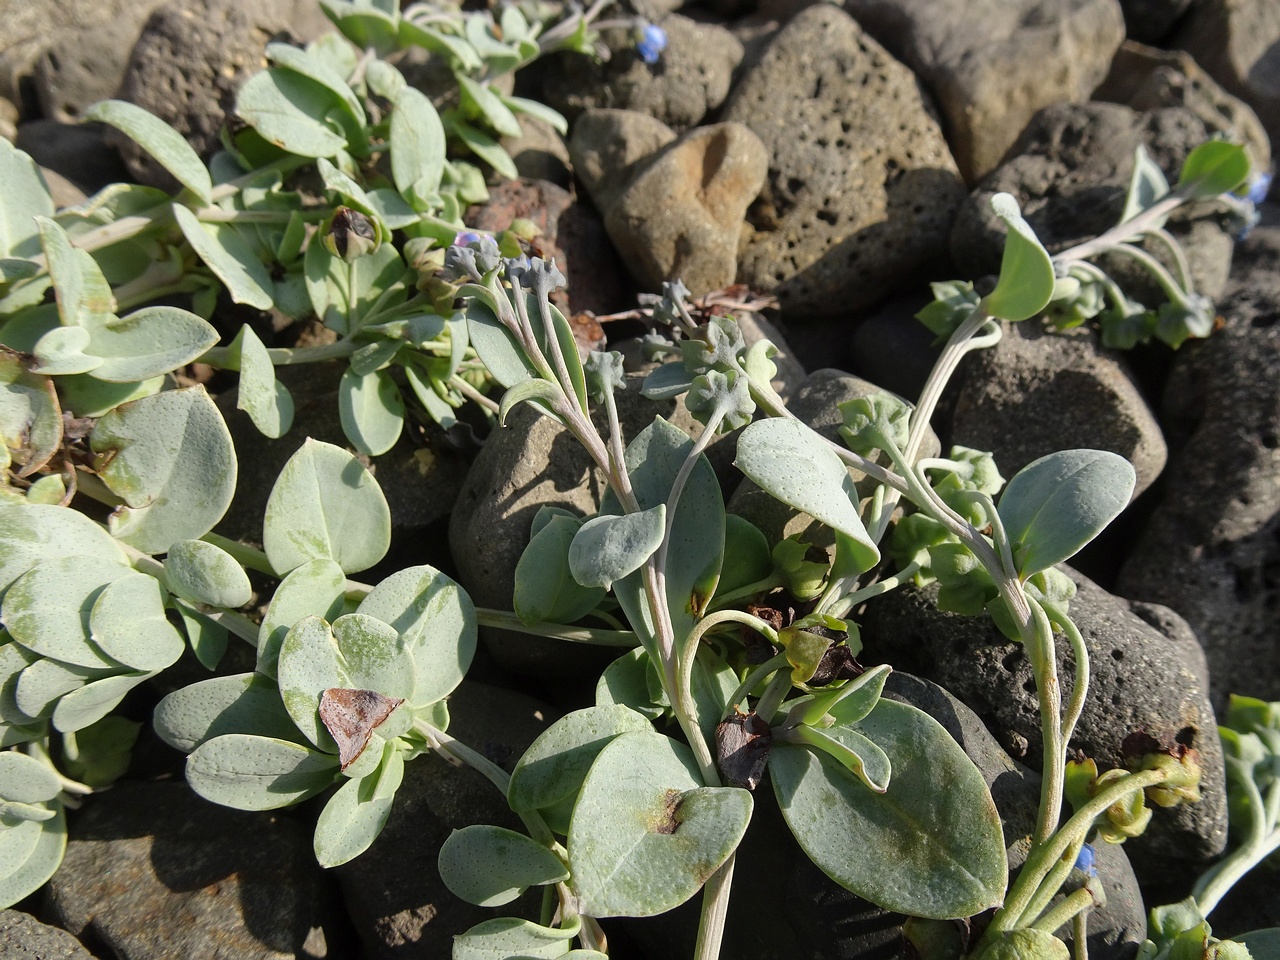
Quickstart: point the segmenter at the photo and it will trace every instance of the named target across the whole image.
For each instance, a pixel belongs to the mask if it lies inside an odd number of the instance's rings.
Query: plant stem
[[[847,595],[840,601],[832,605],[828,612],[833,616],[843,619],[855,607],[868,600],[898,588],[910,580],[920,569],[920,563],[913,560],[894,575],[887,577]]]
[[[284,366],[318,362],[349,357],[359,349],[360,345],[353,340],[344,338],[333,343],[309,347],[285,348],[267,348],[267,354],[274,366]],[[196,361],[223,369],[239,369],[239,359],[232,356],[233,347],[214,347],[204,353]]]
[[[512,630],[532,635],[556,638],[572,642],[618,647],[632,648],[640,644],[637,634],[629,630],[609,630],[544,622],[526,624],[513,612],[484,608],[476,608],[476,618],[478,623],[483,626]]]
[[[1105,248],[1121,243],[1138,239],[1184,201],[1186,197],[1174,190],[1140,213],[1089,241],[1085,242],[1054,255],[1052,259],[1055,264],[1065,264],[1087,259],[1098,254]]]
[[[1076,725],[1083,711],[1087,697],[1090,680],[1090,660],[1088,650],[1080,631],[1070,619],[1064,615],[1057,619],[1071,645],[1075,668],[1075,678],[1072,691],[1062,723],[1061,739],[1064,746],[1068,746],[1075,730]]]
[[[1133,792],[1157,785],[1167,778],[1162,770],[1147,770],[1133,773],[1109,785],[1086,803],[1055,833],[1045,842],[1034,845],[1016,880],[1008,892],[1004,904],[992,919],[988,932],[993,935],[1014,929],[1019,925],[1025,911],[1046,877],[1070,846],[1085,837],[1095,822],[1111,805],[1120,801]]]
[[[721,949],[730,896],[736,856],[736,849],[704,885],[699,926],[693,960],[717,960]]]
[[[1081,913],[1091,908],[1094,904],[1092,893],[1087,889],[1082,887],[1068,895],[1055,907],[1046,913],[1032,925],[1031,929],[1052,933]]]

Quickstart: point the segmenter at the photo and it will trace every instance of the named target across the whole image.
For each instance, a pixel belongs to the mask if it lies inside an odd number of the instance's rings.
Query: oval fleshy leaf
[[[52,714],[53,727],[63,733],[77,731],[96,723],[112,711],[132,689],[157,673],[153,671],[118,674],[88,683],[62,697],[58,702]]]
[[[387,371],[375,371],[364,376],[357,375],[353,369],[347,369],[340,380],[338,397],[340,418],[345,436],[359,452],[374,457],[386,453],[395,445],[403,428],[405,410],[404,401],[398,387]]]
[[[244,606],[252,598],[252,588],[246,572],[231,555],[216,545],[200,540],[183,540],[171,545],[164,563],[164,576],[170,590],[177,595],[195,603],[232,609]]]
[[[1119,222],[1124,223],[1151,206],[1169,192],[1169,185],[1163,173],[1150,157],[1144,146],[1139,144],[1135,152],[1134,168],[1126,195],[1124,208]],[[1162,222],[1154,226],[1163,226]]]
[[[1027,465],[1008,483],[999,500],[998,511],[1013,549],[1018,575],[1023,579],[1069,558],[1101,532],[1129,503],[1136,481],[1135,469],[1124,458],[1108,451],[1088,450],[1068,450],[1048,455]]]
[[[569,566],[575,580],[584,587],[610,588],[613,582],[626,576],[641,567],[662,542],[666,515],[665,504],[659,503],[653,507],[636,513],[599,516],[586,521],[575,534],[568,553]]]
[[[572,623],[591,612],[606,596],[606,589],[584,587],[572,575],[569,564],[570,546],[583,521],[579,517],[554,516],[540,529],[536,531],[522,553],[516,568],[513,601],[514,610],[525,624],[543,622]]]
[[[309,439],[287,463],[269,496],[264,519],[264,547],[273,568],[283,574],[314,558],[333,559],[348,574],[364,570],[381,560],[390,544],[390,510],[375,479],[354,456],[336,446]]]
[[[1234,190],[1247,180],[1250,172],[1250,163],[1247,155],[1240,145],[1218,140],[1211,140],[1193,149],[1185,161],[1176,186],[1179,192],[1192,198],[1209,199]]]
[[[746,427],[738,442],[736,464],[750,479],[778,500],[806,513],[835,530],[845,534],[860,551],[856,558],[865,570],[879,562],[879,551],[868,534],[857,512],[858,495],[844,463],[814,431],[798,421],[778,418],[759,421]]]
[[[625,732],[649,730],[648,718],[623,705],[608,705],[588,708],[572,712],[561,718],[540,734],[521,757],[512,773],[507,795],[509,805],[517,812],[549,807],[566,798],[575,796],[600,752],[615,738]]]
[[[40,253],[39,235],[35,217],[52,218],[55,213],[55,206],[39,168],[29,155],[19,150],[5,138],[0,138],[0,182],[5,184],[4,202],[0,204],[0,257],[24,260]]]
[[[189,755],[186,767],[186,778],[193,790],[210,801],[241,810],[270,810],[292,805],[324,791],[339,775],[337,757],[292,742],[260,736],[229,734],[208,739]]]
[[[277,674],[277,664],[280,646],[290,629],[305,617],[317,615],[330,623],[342,614],[345,600],[346,578],[342,568],[327,558],[320,558],[305,563],[291,571],[278,586],[261,624],[258,637],[256,670],[261,674],[274,678]]]
[[[804,741],[834,758],[876,793],[884,793],[888,788],[892,772],[891,762],[884,751],[866,737],[854,730],[842,726],[820,727],[800,726],[796,731]]]
[[[59,805],[53,818],[39,824],[39,837],[30,853],[17,868],[0,877],[0,907],[10,907],[37,890],[46,883],[62,863],[67,837],[64,812]]]
[[[0,541],[5,545],[0,554],[0,593],[8,588],[13,581],[42,561],[67,556],[80,556],[103,563],[125,564],[126,556],[116,541],[100,526],[78,511],[49,505],[15,504],[0,506]]]
[[[96,379],[119,384],[132,383],[169,373],[193,361],[218,342],[218,332],[202,318],[188,311],[173,306],[150,306],[135,311],[124,317],[109,317],[102,323],[89,326],[86,352],[102,360],[90,372]]]
[[[189,685],[169,694],[155,707],[153,725],[160,738],[177,749],[189,753],[204,742],[223,735],[239,733],[297,742],[300,738],[299,732],[284,708],[277,685],[271,680],[255,673],[212,678]]]
[[[470,825],[452,832],[441,847],[438,862],[441,878],[452,893],[469,903],[485,907],[499,906],[516,900],[528,887],[567,880],[570,872],[555,854],[527,836],[504,828],[488,825]]]
[[[390,122],[391,168],[397,191],[406,196],[424,196],[439,189],[445,158],[445,133],[438,114],[430,99],[413,87],[405,86],[396,96]]]
[[[192,211],[180,204],[173,204],[174,216],[185,237],[202,260],[226,287],[233,300],[260,310],[269,310],[274,304],[274,285],[266,268],[245,240],[228,225],[203,224]]]
[[[402,570],[380,582],[362,601],[357,612],[375,618],[395,630],[412,655],[415,672],[412,706],[419,707],[440,701],[455,689],[467,672],[474,656],[477,640],[476,614],[471,599],[458,583],[431,566],[422,565]]]
[[[650,916],[666,912],[692,897],[738,846],[752,814],[752,794],[741,788],[703,787],[690,748],[650,731],[624,733],[606,746],[590,769],[574,810],[568,841],[571,869],[584,913],[595,917],[624,916]]]
[[[203,204],[211,203],[212,182],[209,172],[197,153],[180,133],[165,122],[144,109],[130,102],[119,100],[106,100],[93,105],[85,111],[83,120],[105,123],[117,128],[141,147],[184,186],[191,190]]]
[[[835,758],[808,748],[775,742],[769,760],[770,777],[783,815],[802,848],[825,873],[846,888],[888,910],[926,918],[945,919],[971,916],[1001,902],[1007,880],[1007,863],[999,816],[981,773],[938,723],[914,707],[883,699],[855,729],[882,749],[892,762],[893,774],[886,793],[875,793]],[[892,858],[881,854],[892,849]]]
[[[7,751],[0,753],[0,799],[31,804],[52,800],[58,796],[61,788],[58,778],[50,767],[31,757],[18,752]]]
[[[546,960],[550,958],[567,957],[576,926],[569,930],[545,927],[520,918],[502,917],[482,922],[454,938],[452,960],[505,960],[516,957],[526,960]]]
[[[33,719],[47,719],[51,716],[60,698],[82,687],[92,680],[100,679],[111,675],[111,669],[102,667],[96,668],[78,667],[41,657],[23,668],[16,678],[13,689],[14,705],[21,714]]]
[[[48,378],[28,373],[24,364],[15,354],[0,347],[0,460],[22,477],[29,476],[44,467],[57,453],[63,438],[63,416],[53,384]],[[5,561],[0,560],[0,569]]]
[[[30,651],[66,664],[95,669],[120,666],[92,642],[90,634],[90,615],[94,604],[105,587],[115,580],[132,572],[127,566],[87,557],[63,557],[40,564],[16,581],[4,597],[3,610],[5,626],[12,637]]]
[[[992,209],[1008,226],[999,278],[995,289],[982,300],[982,308],[991,316],[1011,321],[1020,321],[1039,314],[1051,300],[1055,283],[1055,274],[1051,258],[1023,217],[1015,199],[1008,193],[996,193],[991,200]]]
[[[395,793],[403,779],[404,754],[393,744],[387,744],[377,770],[365,778],[349,780],[327,802],[317,822],[314,840],[314,851],[321,866],[328,868],[348,862],[368,849],[385,825],[390,813]]]
[[[596,685],[595,697],[597,706],[623,705],[652,720],[658,719],[664,712],[663,703],[656,702],[652,695],[649,681],[653,668],[647,653],[642,648],[638,647],[618,657],[603,671]]]
[[[347,139],[322,120],[333,107],[341,107],[342,99],[321,84],[292,70],[275,68],[264,71],[253,76],[241,86],[236,99],[236,113],[266,140],[295,155],[317,158],[334,156],[346,147]]]
[[[108,656],[135,670],[146,671],[162,670],[177,661],[185,647],[182,636],[168,621],[165,610],[167,595],[158,580],[143,573],[127,573],[105,586],[93,604],[89,622],[93,641]]]
[[[232,439],[219,410],[201,385],[145,397],[114,410],[98,421],[90,438],[92,448],[99,456],[99,474],[113,492],[126,502],[110,518],[109,527],[116,537],[146,554],[164,553],[175,541],[202,537],[225,515],[236,488],[237,462]]]

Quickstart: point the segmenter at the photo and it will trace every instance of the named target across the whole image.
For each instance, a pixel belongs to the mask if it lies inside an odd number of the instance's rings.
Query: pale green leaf
[[[251,584],[243,568],[231,555],[216,545],[200,540],[185,540],[172,544],[164,563],[164,576],[169,589],[179,596],[195,603],[232,609],[244,606],[252,597]]]
[[[650,731],[623,733],[604,748],[590,769],[574,810],[568,841],[571,870],[583,912],[594,917],[625,916],[651,916],[666,912],[692,897],[738,846],[752,814],[752,795],[742,788],[704,787],[689,747]]]
[[[998,511],[1013,549],[1018,574],[1023,579],[1069,558],[1098,534],[1128,505],[1136,480],[1135,470],[1123,457],[1107,451],[1089,450],[1068,450],[1042,457],[1025,467],[1008,483],[999,500]]]
[[[4,543],[4,550],[0,552],[0,593],[8,588],[16,579],[41,562],[61,557],[80,556],[105,564],[123,566],[127,560],[125,553],[107,531],[80,512],[68,508],[29,504],[0,505],[0,543]]]
[[[275,369],[265,346],[249,325],[245,323],[232,346],[233,351],[238,351],[240,378],[237,395],[237,408],[246,411],[259,431],[269,438],[275,439],[286,433],[292,424],[295,408],[293,399],[287,388],[276,380]]]
[[[412,87],[405,86],[395,98],[390,124],[391,168],[396,188],[402,195],[411,196],[410,190],[419,196],[438,191],[445,159],[445,133],[438,114],[428,97]]]
[[[1184,162],[1176,188],[1180,194],[1197,199],[1208,199],[1234,190],[1247,180],[1250,172],[1250,163],[1244,148],[1239,145],[1220,140],[1211,140],[1195,148]]]
[[[93,606],[104,587],[131,572],[123,563],[82,556],[66,556],[45,561],[27,572],[12,585],[4,597],[3,610],[5,626],[14,639],[31,651],[64,663],[89,668],[118,667],[117,662],[106,656],[90,639],[90,616]]]
[[[90,682],[60,698],[52,714],[52,722],[56,730],[65,733],[80,730],[99,721],[113,710],[133,688],[155,675],[155,671],[118,674]]]
[[[257,671],[266,676],[275,678],[280,646],[289,630],[302,619],[309,616],[318,616],[332,623],[343,611],[346,586],[345,573],[337,563],[325,556],[298,565],[287,575],[276,589],[260,627],[257,648]]]
[[[143,573],[127,573],[114,580],[102,590],[93,605],[89,622],[93,641],[108,656],[135,670],[157,671],[172,665],[181,655],[185,647],[182,636],[167,619],[165,607],[167,596],[159,581]]]
[[[50,380],[27,372],[21,358],[0,346],[0,459],[5,463],[0,469],[1,477],[6,467],[13,467],[19,477],[29,476],[42,468],[54,457],[61,445],[63,437],[63,420],[56,393]],[[4,561],[0,559],[0,570],[4,569]],[[0,579],[0,590],[5,583]]]
[[[584,587],[571,575],[568,558],[570,546],[582,523],[581,517],[556,516],[535,532],[522,553],[516,568],[513,601],[514,610],[525,624],[541,622],[573,623],[596,608],[607,592],[603,588]]]
[[[344,433],[353,446],[362,453],[371,456],[383,455],[394,446],[403,428],[405,410],[403,397],[393,378],[385,371],[376,371],[361,377],[349,368],[340,379],[338,397],[340,418]]]
[[[385,825],[390,813],[395,791],[399,786],[403,775],[403,755],[395,744],[388,744],[384,750],[382,762],[376,773],[361,779],[348,780],[327,802],[317,822],[314,839],[314,852],[321,866],[328,868],[348,862],[368,849]]]
[[[99,380],[122,384],[130,384],[169,373],[195,360],[218,341],[218,332],[207,322],[189,311],[170,306],[149,306],[122,317],[110,317],[103,323],[90,326],[87,352],[103,360],[91,372]]]
[[[574,579],[583,586],[609,589],[613,582],[630,574],[644,564],[662,542],[666,517],[665,504],[659,503],[649,509],[630,514],[599,516],[586,521],[577,531],[570,545],[568,560]]]
[[[390,545],[390,513],[385,499],[373,476],[355,457],[336,446],[308,439],[286,464],[269,497],[264,519],[264,547],[273,568],[283,574],[314,558],[333,559],[348,574],[364,570],[381,560]]]
[[[452,960],[530,960],[546,960],[567,956],[574,932],[541,926],[523,919],[503,917],[485,921],[454,938]]]
[[[59,806],[54,818],[41,824],[39,838],[31,852],[18,868],[0,876],[0,907],[10,907],[42,887],[56,871],[62,862],[66,844],[65,814]]]
[[[395,629],[411,652],[416,667],[412,706],[421,707],[441,700],[457,687],[470,667],[476,648],[477,634],[475,609],[469,596],[455,581],[429,566],[421,565],[402,570],[380,582],[362,601],[357,612],[375,618]]]
[[[248,734],[289,741],[300,741],[300,733],[284,708],[278,688],[272,680],[255,672],[211,678],[183,687],[168,695],[156,706],[153,717],[154,728],[162,740],[187,754],[206,741],[227,734]]]
[[[173,204],[174,216],[185,237],[202,260],[226,287],[233,301],[267,311],[274,304],[273,283],[265,266],[245,240],[230,225],[210,225],[202,223],[192,211],[179,204]]]
[[[201,386],[164,392],[123,405],[99,420],[90,438],[92,448],[99,456],[99,473],[110,489],[126,503],[109,518],[112,534],[131,546],[148,554],[162,553],[179,540],[200,538],[226,514],[236,487],[237,463],[231,436],[217,407]]]
[[[570,874],[559,858],[548,849],[525,835],[500,827],[488,825],[470,825],[452,832],[440,849],[438,863],[441,879],[454,895],[470,903],[485,907],[499,906],[515,900],[529,887],[567,880]]]
[[[991,316],[1010,321],[1020,321],[1039,314],[1049,302],[1053,294],[1055,275],[1051,258],[1021,214],[1016,200],[1008,193],[996,193],[991,200],[992,209],[1008,226],[999,278],[995,289],[981,301],[982,308]]]
[[[36,217],[53,217],[55,207],[48,188],[36,163],[25,153],[19,150],[7,139],[0,137],[0,180],[5,186],[0,195],[0,257],[26,260],[38,255],[41,249]]]
[[[342,100],[325,86],[294,71],[285,69],[269,69],[253,76],[240,87],[236,102],[236,113],[268,142],[299,156],[319,158],[335,156],[347,146],[347,138],[322,119],[335,107],[342,109]]]
[[[243,810],[269,810],[288,806],[320,793],[340,776],[337,757],[292,742],[266,737],[237,734],[227,734],[207,740],[189,755],[186,767],[187,781],[195,792],[213,802]]]
[[[212,184],[210,174],[196,152],[179,132],[157,117],[133,103],[120,100],[106,100],[93,105],[85,111],[83,119],[105,123],[117,128],[141,147],[184,186],[191,190],[201,202],[207,204],[211,202]]]
[[[363,106],[345,80],[319,56],[312,55],[309,51],[285,43],[269,43],[266,48],[266,57],[276,65],[296,72],[318,83],[333,93],[346,109],[354,123],[363,127],[367,121]]]

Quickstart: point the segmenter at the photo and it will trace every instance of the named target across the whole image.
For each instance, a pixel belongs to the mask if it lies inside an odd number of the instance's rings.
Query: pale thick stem
[[[610,630],[546,622],[526,624],[513,612],[484,608],[476,608],[476,618],[479,625],[515,631],[531,635],[560,639],[572,642],[623,648],[633,648],[639,644],[639,637],[631,630]]]
[[[722,946],[724,928],[727,915],[736,857],[736,850],[704,885],[702,907],[693,960],[717,960]]]
[[[1045,913],[1036,923],[1032,925],[1032,929],[1048,933],[1052,933],[1094,905],[1093,895],[1086,888],[1080,888],[1065,897],[1063,901],[1051,910]]]

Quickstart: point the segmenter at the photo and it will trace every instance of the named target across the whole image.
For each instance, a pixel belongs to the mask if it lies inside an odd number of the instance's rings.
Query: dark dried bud
[[[838,680],[849,680],[860,676],[865,670],[856,660],[852,651],[847,644],[839,643],[829,647],[819,663],[813,675],[808,682],[810,686],[823,686]],[[810,631],[816,633],[833,633],[820,627],[811,627]]]
[[[768,760],[772,739],[772,732],[768,724],[754,712],[744,713],[739,711],[717,725],[715,736],[717,764],[725,784],[754,790],[760,783]]]
[[[377,228],[371,219],[364,214],[347,207],[340,207],[335,213],[322,239],[324,246],[332,253],[349,263],[374,251],[378,245]]]

